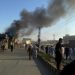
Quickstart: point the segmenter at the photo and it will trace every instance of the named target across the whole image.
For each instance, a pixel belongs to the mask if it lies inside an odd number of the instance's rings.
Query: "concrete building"
[[[65,35],[63,38],[63,39],[65,43],[69,42],[69,40],[75,40],[75,35],[69,36],[71,35]]]
[[[69,36],[71,35],[67,35],[63,37],[64,42],[67,46],[71,47],[75,47],[75,35]]]

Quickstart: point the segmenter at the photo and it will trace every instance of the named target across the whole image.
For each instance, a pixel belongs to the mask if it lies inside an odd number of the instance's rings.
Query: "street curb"
[[[38,57],[44,64],[46,64],[47,67],[49,67],[50,71],[55,73],[56,75],[58,73],[57,69],[49,62],[48,61],[43,59],[39,54]],[[60,73],[60,72],[59,71],[59,73]]]

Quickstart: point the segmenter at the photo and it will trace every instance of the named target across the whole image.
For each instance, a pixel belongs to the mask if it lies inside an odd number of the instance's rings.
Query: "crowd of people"
[[[60,71],[61,63],[61,62],[64,58],[64,54],[66,56],[66,60],[67,60],[69,56],[72,60],[71,56],[72,56],[73,49],[69,47],[65,46],[64,45],[62,42],[63,41],[61,37],[55,47],[55,58],[57,70]],[[75,74],[74,70],[75,68],[75,60],[73,60],[73,61],[65,66],[64,67],[60,74],[63,75],[67,74],[65,75],[70,74],[74,73]]]
[[[29,45],[24,44],[25,50],[27,50],[28,56],[29,56],[29,60],[31,60],[32,56],[33,58],[37,58],[38,52],[40,47],[40,50],[45,51],[43,52],[49,55],[54,57],[55,58],[56,66],[56,67],[59,72],[60,69],[62,60],[65,59],[65,60],[72,59],[72,56],[75,52],[75,48],[71,48],[66,46],[64,46],[62,38],[61,37],[55,46],[51,45],[42,45],[39,47],[35,44],[27,44]],[[12,53],[13,51],[14,45],[12,40],[10,43],[10,49]],[[5,43],[3,42],[2,41],[1,48],[3,51],[4,53],[5,47]]]
[[[69,60],[67,59],[72,59],[73,55],[74,57],[75,52],[75,48],[73,48],[67,47],[63,45],[64,50],[63,51],[63,55],[64,59]],[[42,45],[41,47],[41,51],[42,50],[47,54],[51,55],[51,56],[55,57],[55,49],[56,51],[55,46],[49,45]]]
[[[3,53],[6,49],[8,49],[8,47],[6,43],[5,41],[2,41],[0,45],[0,49]],[[12,52],[13,52],[14,44],[14,43],[15,42],[11,41],[9,47],[9,48],[11,51]],[[5,47],[7,46],[7,48]]]
[[[72,59],[72,55],[74,52],[72,51],[75,51],[71,48],[66,46],[64,46],[62,38],[61,37],[55,46],[49,45],[44,45],[46,46],[42,45],[40,46],[40,50],[49,55],[54,57],[55,58],[56,66],[58,73],[60,71],[61,65],[63,59],[66,60]],[[32,56],[33,58],[37,58],[38,52],[38,46],[35,44],[29,44],[27,47],[25,44],[25,49],[26,49],[29,56],[29,60],[31,60]],[[63,68],[63,70],[64,70],[64,69]]]
[[[75,60],[74,62],[73,60],[73,56],[75,55],[75,48],[67,47],[69,46],[64,45],[63,40],[62,38],[59,38],[59,40],[55,46],[51,46],[49,45],[45,46],[41,46],[41,49],[44,50],[45,53],[50,55],[54,57],[55,59],[57,71],[60,71],[61,67],[61,65],[62,61],[67,60],[65,61],[69,60],[72,60],[74,65]],[[66,66],[64,66],[64,68],[62,72],[63,74],[62,75],[66,74],[64,72],[65,70],[64,69],[68,67]],[[71,68],[72,68],[70,64],[69,64]],[[66,63],[66,65],[67,65],[67,64]],[[70,68],[70,70],[71,70],[71,69]],[[68,72],[68,71],[67,70],[67,72]]]
[[[32,56],[34,58],[37,58],[38,52],[38,47],[34,44],[35,45],[31,44],[26,45],[28,44],[24,45],[25,49],[25,51],[26,49],[29,56],[29,60],[31,60]]]

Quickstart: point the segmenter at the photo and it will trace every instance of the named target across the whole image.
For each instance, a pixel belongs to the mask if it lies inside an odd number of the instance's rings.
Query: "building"
[[[66,35],[63,37],[64,43],[69,43],[70,40],[75,40],[75,35],[71,36],[70,35]]]
[[[29,38],[23,38],[22,43],[25,44],[31,44],[32,40]]]
[[[41,41],[41,45],[50,45],[55,46],[58,41],[59,40],[48,40],[46,41]]]
[[[67,35],[63,37],[64,42],[67,46],[71,47],[75,47],[75,35],[69,36],[71,35]]]

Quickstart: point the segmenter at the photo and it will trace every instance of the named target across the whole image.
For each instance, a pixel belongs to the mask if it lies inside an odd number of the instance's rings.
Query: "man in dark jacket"
[[[27,49],[29,56],[29,60],[31,60],[32,52],[32,47],[33,46],[29,45],[28,50]]]
[[[61,37],[56,45],[55,50],[55,58],[57,70],[59,71],[61,66],[62,56],[62,47],[63,47],[62,43],[62,39]]]

